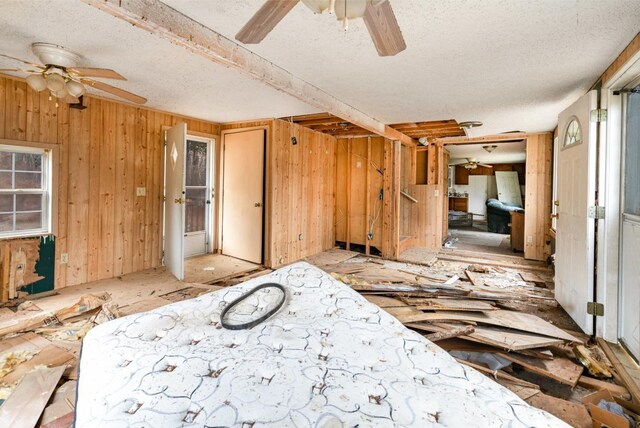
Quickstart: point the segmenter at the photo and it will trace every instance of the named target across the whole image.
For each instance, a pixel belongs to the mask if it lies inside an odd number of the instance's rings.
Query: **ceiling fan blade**
[[[468,163],[466,159],[451,159],[449,163],[449,165],[461,165],[466,164]]]
[[[299,0],[267,0],[263,5],[252,17],[236,35],[234,39],[246,44],[256,44],[262,41],[285,16],[295,7]]]
[[[406,44],[403,37],[395,16],[388,0],[386,0],[375,6],[373,5],[368,5],[363,18],[366,26],[377,50],[380,56],[392,56],[406,49]]]
[[[3,57],[17,61],[33,67],[38,68],[43,70],[47,68],[39,64],[37,64],[24,60],[18,58],[3,54],[0,54],[1,57]]]
[[[18,69],[12,69],[6,68],[8,69],[0,69],[0,72],[15,72],[34,73],[41,73],[41,71],[40,70],[36,70]]]
[[[99,81],[95,81],[91,79],[81,79],[82,83],[86,84],[88,86],[117,96],[138,104],[142,104],[146,103],[147,99],[143,97],[139,96],[127,91],[107,84]]]
[[[493,168],[493,166],[491,165],[481,163],[477,163],[478,167],[479,166],[490,168]]]
[[[76,67],[68,68],[67,71],[77,74],[81,77],[93,77],[110,79],[121,80],[126,81],[127,79],[115,71],[110,69],[98,68]]]

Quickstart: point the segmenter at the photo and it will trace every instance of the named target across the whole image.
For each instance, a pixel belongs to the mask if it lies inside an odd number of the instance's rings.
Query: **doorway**
[[[444,147],[449,151],[448,212],[448,235],[444,243],[444,249],[469,251],[516,256],[522,256],[524,249],[524,204],[526,169],[526,143],[521,141],[483,145],[475,144],[449,145]]]
[[[184,233],[184,258],[206,254],[210,252],[210,248],[212,225],[212,211],[213,189],[212,189],[214,140],[187,135],[185,150],[185,210]]]
[[[640,253],[640,171],[638,167],[640,163],[640,85],[637,88],[623,95],[623,147],[622,190],[620,248],[620,281],[619,340],[636,359],[640,361],[640,313],[638,309],[640,305],[640,266],[637,261]]]

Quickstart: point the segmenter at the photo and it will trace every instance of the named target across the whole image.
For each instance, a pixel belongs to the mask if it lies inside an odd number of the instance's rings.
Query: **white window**
[[[14,146],[0,145],[0,238],[44,234],[50,233],[50,216],[51,205],[50,190],[51,186],[50,167],[50,153],[47,149]]]

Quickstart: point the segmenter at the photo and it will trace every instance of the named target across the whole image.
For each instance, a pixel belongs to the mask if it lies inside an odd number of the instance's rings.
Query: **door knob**
[[[253,205],[256,207],[262,207],[262,203],[258,202],[257,202]]]
[[[186,201],[181,198],[176,198],[175,200],[174,198],[174,203],[178,204],[182,204]]]

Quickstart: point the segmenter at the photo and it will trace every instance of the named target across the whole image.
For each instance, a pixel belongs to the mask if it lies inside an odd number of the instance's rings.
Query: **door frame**
[[[217,231],[215,239],[216,248],[218,253],[222,253],[223,206],[224,202],[224,157],[225,139],[226,135],[257,130],[263,130],[265,134],[264,155],[263,188],[263,222],[262,245],[262,265],[267,266],[271,266],[269,245],[271,232],[270,219],[271,191],[270,162],[271,120],[268,124],[235,128],[222,130],[220,138],[221,143],[219,151],[217,175],[219,184],[218,187],[219,204],[217,212]]]
[[[213,252],[215,233],[216,228],[214,222],[215,216],[216,194],[215,184],[216,168],[216,137],[208,136],[196,135],[197,133],[192,132],[187,129],[186,141],[195,141],[207,143],[207,155],[208,159],[207,166],[207,184],[209,188],[209,197],[210,203],[205,215],[205,237],[206,241],[204,254],[209,254]],[[185,156],[185,175],[186,173],[186,155]],[[186,146],[185,153],[186,154]]]
[[[598,228],[597,269],[598,273],[596,286],[598,301],[605,305],[604,316],[596,318],[596,335],[614,343],[618,343],[619,321],[619,313],[621,254],[622,199],[621,195],[623,175],[624,117],[623,97],[616,93],[640,78],[640,51],[638,51],[606,81],[602,82],[601,95],[601,108],[607,108],[606,129],[601,132],[600,150],[598,156],[600,164],[598,193],[600,197],[600,204],[606,207],[604,223]]]

